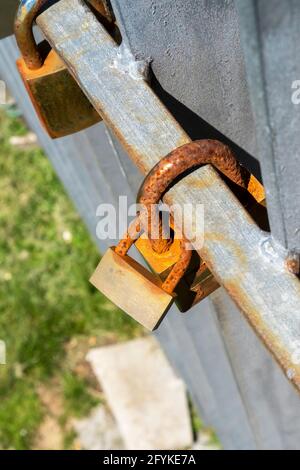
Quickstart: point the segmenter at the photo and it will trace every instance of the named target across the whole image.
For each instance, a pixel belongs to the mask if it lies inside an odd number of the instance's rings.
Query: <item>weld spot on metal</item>
[[[275,265],[279,269],[286,270],[285,265],[286,260],[287,256],[287,252],[271,235],[262,241],[260,245],[260,249],[262,254],[266,260]]]
[[[149,65],[152,59],[142,60],[137,60],[134,56],[131,51],[125,43],[122,43],[119,47],[117,51],[116,57],[110,67],[117,69],[121,72],[129,75],[132,79],[137,80],[149,81]]]
[[[292,273],[297,274],[299,271],[299,254],[293,251],[287,250],[278,242],[271,236],[269,236],[261,242],[260,248],[263,255],[268,261],[276,265],[279,269],[283,270],[287,270]]]

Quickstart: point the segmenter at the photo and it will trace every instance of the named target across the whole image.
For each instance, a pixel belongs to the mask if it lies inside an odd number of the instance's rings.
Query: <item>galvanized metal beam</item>
[[[285,371],[288,378],[300,389],[300,359],[299,354],[300,310],[300,286],[298,278],[290,273],[285,266],[285,254],[267,234],[259,229],[213,168],[205,166],[182,180],[166,195],[166,201],[171,204],[205,204],[204,246],[198,251],[219,281],[225,288]],[[171,115],[162,105],[143,78],[142,67],[130,57],[130,52],[123,47],[119,48],[90,11],[80,0],[62,0],[38,17],[38,23],[49,41],[60,55],[86,94],[125,147],[129,155],[145,174],[167,153],[190,140]],[[192,237],[202,229],[191,217]]]

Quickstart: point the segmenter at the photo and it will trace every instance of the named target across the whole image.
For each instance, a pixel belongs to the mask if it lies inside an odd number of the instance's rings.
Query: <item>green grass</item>
[[[43,414],[42,408],[30,381],[18,380],[7,389],[4,397],[2,392],[0,411],[1,435],[0,433],[1,444],[0,448],[7,449],[11,448],[18,449],[26,449],[34,436],[34,432],[41,421]]]
[[[89,393],[87,389],[88,385],[86,381],[75,374],[70,372],[66,372],[63,378],[63,390],[65,402],[65,410],[67,415],[71,415],[79,418],[84,416],[88,414],[91,410],[91,409],[101,402],[96,398]]]
[[[42,418],[43,410],[36,394],[36,387],[38,383],[47,381],[54,373],[59,375],[64,385],[67,407],[71,413],[85,393],[83,383],[77,383],[67,374],[63,363],[65,355],[64,345],[73,337],[94,335],[102,337],[113,332],[118,340],[123,340],[136,336],[140,331],[136,324],[115,308],[87,282],[99,259],[99,255],[84,226],[63,189],[48,160],[40,149],[28,150],[19,150],[9,145],[9,136],[26,134],[26,129],[20,118],[9,116],[0,109],[0,304],[0,339],[6,341],[7,353],[7,366],[0,366],[0,446],[7,448],[25,449],[30,447],[34,433]],[[71,240],[65,240],[64,232],[71,233]]]

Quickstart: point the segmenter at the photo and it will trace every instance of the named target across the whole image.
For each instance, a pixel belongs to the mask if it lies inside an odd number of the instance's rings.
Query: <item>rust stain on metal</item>
[[[192,254],[192,250],[188,250],[184,247],[185,243],[185,240],[181,240],[181,253],[179,259],[172,269],[170,273],[162,285],[162,287],[166,292],[171,293],[174,291],[177,285],[185,273],[189,266]]]
[[[108,126],[113,132],[117,139],[128,154],[139,170],[144,174],[148,174],[151,169],[145,158],[145,154],[149,152],[149,147],[143,152],[139,150],[139,146],[138,144],[135,146],[129,143],[127,138],[124,134],[123,129],[120,129],[110,117],[110,112],[104,108],[101,107],[101,103],[95,97],[101,116]],[[179,146],[180,147],[190,142],[190,138],[184,133],[179,125],[170,114],[166,110],[167,118],[173,120],[174,128],[176,128],[180,136],[174,146],[175,151]],[[159,131],[152,137],[153,145],[153,149],[157,155],[157,143],[162,139],[161,130],[159,126],[155,127],[153,127]],[[134,116],[135,121],[139,120],[137,115]],[[128,110],[129,116],[132,110]],[[122,104],[126,107],[126,102]],[[113,74],[113,68],[112,71]]]
[[[107,125],[112,131],[117,139],[131,159],[136,165],[141,172],[141,173],[146,174],[150,169],[146,162],[144,160],[144,154],[138,150],[135,146],[128,143],[126,138],[125,138],[122,129],[121,131],[110,118],[109,113],[105,109],[101,108],[99,101],[97,104],[97,108],[99,108],[101,115],[103,119]]]
[[[189,186],[192,188],[194,188],[201,191],[201,190],[209,188],[212,184],[216,184],[216,182],[213,176],[211,175],[210,174],[209,178],[203,179],[201,179],[198,177],[197,176],[189,179]]]
[[[192,143],[189,138],[185,135],[179,138],[176,144],[176,146],[173,151],[174,151],[179,148],[181,148],[185,145]],[[178,129],[180,129],[182,135],[182,130],[176,120],[176,124],[178,125]]]
[[[286,261],[286,266],[290,273],[298,274],[300,270],[300,267],[299,254],[294,254],[296,255],[290,255]]]
[[[31,70],[35,70],[40,68],[43,64],[43,59],[38,49],[33,35],[32,26],[35,19],[41,9],[46,3],[47,0],[29,0],[25,1],[22,1],[17,12],[14,25],[16,41],[27,66]]]
[[[282,367],[288,377],[300,392],[300,364],[291,362],[291,353],[286,350],[279,337],[270,332],[270,328],[265,324],[261,315],[255,308],[238,284],[237,280],[233,281],[222,282],[229,294],[239,308],[243,313],[245,318],[254,329],[265,345],[274,356],[279,365]]]

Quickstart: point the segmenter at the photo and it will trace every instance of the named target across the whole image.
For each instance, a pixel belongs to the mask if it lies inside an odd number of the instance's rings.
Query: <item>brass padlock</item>
[[[52,138],[62,137],[77,132],[101,121],[101,117],[94,108],[71,75],[61,59],[53,49],[49,50],[49,46],[45,41],[38,46],[35,41],[32,29],[33,23],[43,7],[47,5],[47,0],[21,0],[15,21],[15,36],[22,55],[17,61],[17,66],[38,116],[43,126]],[[88,0],[101,14],[105,12],[101,0]]]
[[[185,312],[216,290],[219,286],[219,284],[198,254],[197,252],[193,251],[191,261],[187,270],[175,290],[176,295],[175,302],[178,308],[181,312]],[[172,268],[179,258],[180,253],[178,249],[180,240],[175,236],[172,245],[165,252],[159,253],[155,252],[149,239],[144,232],[143,235],[137,240],[135,245],[139,252],[143,257],[153,272],[159,276],[162,281],[164,281]]]
[[[130,227],[126,235],[116,248],[112,248],[105,254],[91,279],[92,284],[105,294],[112,301],[138,321],[151,330],[157,327],[173,302],[176,289],[176,300],[184,311],[211,293],[218,287],[218,283],[198,255],[187,243],[182,233],[179,242],[165,237],[161,219],[153,216],[153,207],[157,210],[157,204],[170,186],[181,174],[202,164],[211,164],[215,167],[238,188],[242,188],[245,199],[253,196],[247,191],[252,178],[248,171],[238,163],[229,147],[220,142],[211,140],[203,140],[187,144],[175,150],[161,160],[146,177],[139,191],[137,202],[141,208],[139,216]],[[156,267],[155,271],[160,273],[159,277],[151,273],[126,255],[136,237],[140,240],[141,230],[147,234],[142,236],[143,246],[148,242],[148,247],[146,251],[151,252],[151,261],[145,255],[145,251],[141,250],[149,264]],[[194,255],[198,258],[198,264],[193,261]],[[159,234],[154,238],[153,233]],[[160,256],[163,262],[159,262]]]
[[[170,244],[168,240],[155,240],[151,238],[152,229],[156,233],[157,218],[152,219],[154,213],[152,209],[157,205],[163,193],[158,190],[154,193],[151,189],[151,184],[147,187],[147,182],[151,180],[152,172],[144,180],[143,188],[148,187],[148,198],[143,200],[143,206],[138,216],[130,226],[125,236],[116,247],[112,247],[105,253],[90,280],[92,284],[121,309],[151,331],[157,328],[174,301],[175,297],[174,291],[178,284],[189,267],[191,259],[192,251],[186,247],[186,240],[182,237],[180,241],[180,253],[176,262],[164,280],[153,274],[127,255],[130,248],[140,236],[143,230],[147,233],[153,244]]]
[[[181,255],[164,282],[126,254],[134,242],[135,237],[131,233],[135,226],[140,227],[139,219],[136,219],[127,233],[123,240],[121,240],[117,247],[112,247],[105,253],[90,280],[92,284],[121,309],[141,324],[146,328],[152,331],[157,328],[170,308],[175,298],[174,290],[188,266],[190,257],[190,253],[183,248],[181,252]]]

